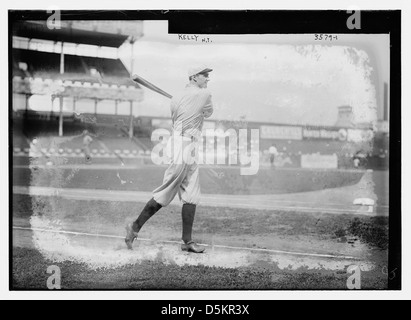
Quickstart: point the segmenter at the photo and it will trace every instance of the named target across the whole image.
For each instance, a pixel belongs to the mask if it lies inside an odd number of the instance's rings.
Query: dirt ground
[[[193,233],[195,241],[206,246],[206,254],[197,255],[181,252],[181,205],[172,204],[154,215],[142,229],[133,251],[126,250],[124,242],[124,225],[135,219],[144,206],[144,201],[119,201],[101,198],[93,201],[85,195],[82,200],[65,198],[57,195],[13,194],[12,217],[12,283],[14,289],[44,289],[45,266],[56,265],[62,269],[63,289],[194,289],[198,290],[225,289],[316,289],[347,290],[348,267],[357,266],[361,271],[361,289],[387,289],[387,274],[382,271],[387,269],[388,241],[388,215],[379,215],[377,208],[388,209],[388,175],[383,172],[308,170],[272,170],[264,167],[254,177],[240,177],[234,168],[216,169],[204,168],[200,171],[203,195],[242,195],[242,201],[262,199],[275,194],[278,201],[312,203],[311,211],[292,209],[284,210],[267,205],[258,209],[234,205],[198,206]],[[29,167],[22,165],[13,167],[12,186],[42,186],[50,188],[81,188],[86,191],[94,189],[124,191],[150,191],[161,182],[164,169],[152,166],[122,167],[105,166],[75,167],[36,165]],[[356,197],[368,197],[376,201],[376,209],[368,214],[347,209]],[[330,203],[339,208],[332,214],[315,210],[321,203]]]
[[[131,252],[124,249],[124,224],[134,218],[144,205],[124,202],[82,201],[64,199],[56,197],[35,197],[15,195],[13,199],[13,223],[14,227],[63,230],[80,233],[75,235],[47,234],[25,230],[13,230],[14,237],[13,262],[14,267],[13,278],[17,288],[38,286],[36,278],[31,279],[20,271],[34,264],[56,263],[69,270],[84,270],[78,274],[69,274],[65,284],[66,288],[137,288],[141,289],[158,288],[244,289],[249,288],[281,289],[286,288],[303,289],[346,289],[347,265],[360,264],[364,266],[363,279],[363,288],[386,289],[386,276],[381,271],[387,263],[387,251],[371,242],[364,241],[360,235],[349,234],[350,227],[356,219],[364,223],[380,225],[387,231],[388,219],[362,216],[295,213],[264,210],[251,211],[244,209],[200,207],[197,212],[194,233],[197,241],[207,246],[207,254],[196,257],[182,255],[179,249],[181,230],[180,206],[171,206],[163,209],[149,220],[139,236],[142,240],[136,244],[136,250]],[[129,276],[134,268],[161,268],[174,275],[179,273],[181,267],[189,275],[182,280],[177,274],[174,280],[164,280],[164,276],[157,276],[143,283],[139,282],[139,274]],[[83,275],[90,273],[95,280],[93,284],[83,279]],[[327,255],[351,258],[330,259]],[[125,286],[127,276],[135,279]],[[199,271],[202,275],[200,282],[196,281]],[[315,256],[299,256],[298,252]],[[230,278],[233,272],[237,274],[235,279]],[[33,210],[43,213],[33,215]],[[56,256],[55,252],[65,253]]]

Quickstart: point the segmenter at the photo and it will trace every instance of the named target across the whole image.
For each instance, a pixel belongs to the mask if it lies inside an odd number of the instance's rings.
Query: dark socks
[[[192,240],[192,230],[194,219],[196,207],[196,206],[197,205],[185,203],[187,204],[183,204],[182,211],[182,222],[183,226],[182,231],[182,240],[186,243],[187,243]]]
[[[135,232],[139,232],[141,228],[146,222],[148,220],[163,206],[158,203],[152,198],[153,199],[149,200],[140,214],[138,218],[133,224],[133,229]]]

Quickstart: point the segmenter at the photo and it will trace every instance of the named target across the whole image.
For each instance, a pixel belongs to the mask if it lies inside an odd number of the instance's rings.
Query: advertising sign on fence
[[[304,168],[320,168],[329,169],[338,168],[338,158],[336,154],[331,155],[311,154],[305,154],[301,156],[301,167]]]

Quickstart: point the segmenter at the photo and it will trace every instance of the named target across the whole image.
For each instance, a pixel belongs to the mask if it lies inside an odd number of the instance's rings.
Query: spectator
[[[277,148],[276,148],[275,144],[271,144],[273,145],[269,148],[270,160],[271,167],[274,168],[275,166],[275,158],[278,154]]]
[[[359,169],[360,161],[358,157],[354,157],[353,162],[354,166],[357,170],[358,167]]]

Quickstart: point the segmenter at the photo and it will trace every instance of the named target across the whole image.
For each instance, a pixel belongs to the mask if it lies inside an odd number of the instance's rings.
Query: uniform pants
[[[170,137],[167,146],[170,152],[170,163],[165,172],[162,185],[153,191],[153,197],[155,201],[165,207],[173,200],[177,193],[178,193],[181,202],[197,205],[200,199],[199,168],[195,158],[198,147],[198,142],[194,141],[190,138],[174,135]]]

